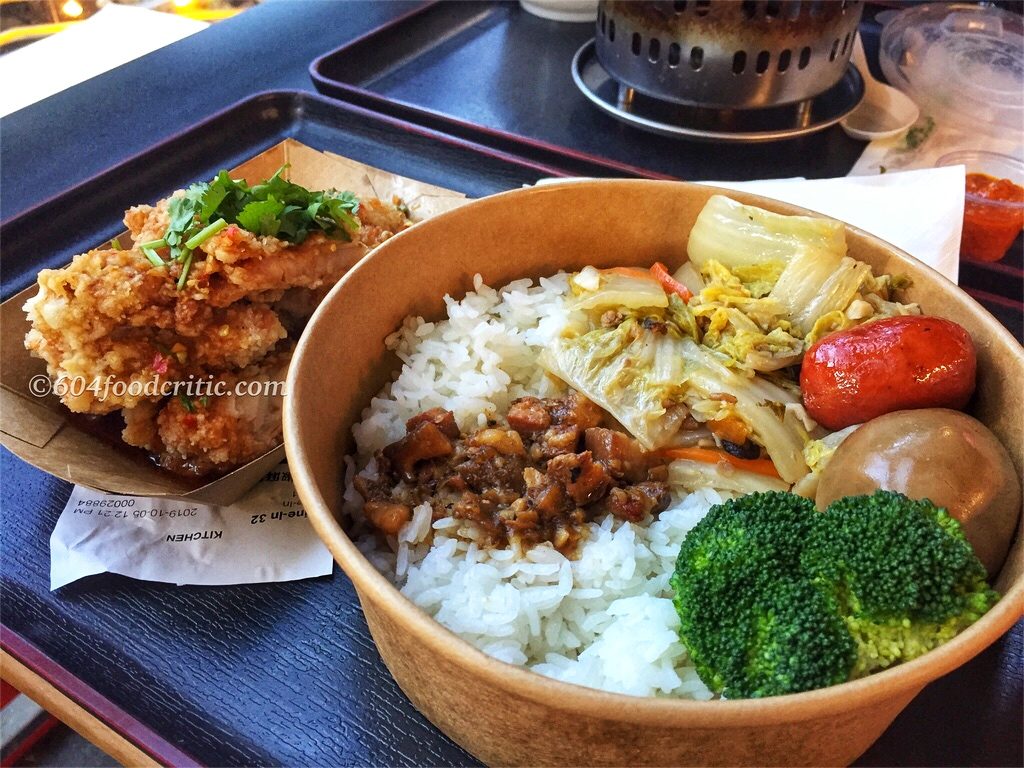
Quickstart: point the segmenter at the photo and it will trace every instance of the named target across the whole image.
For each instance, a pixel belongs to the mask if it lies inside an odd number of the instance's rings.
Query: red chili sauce
[[[1024,189],[1007,179],[1000,179],[981,173],[968,173],[966,177],[966,193],[963,231],[961,245],[961,257],[978,261],[993,262],[1002,259],[1024,225]]]

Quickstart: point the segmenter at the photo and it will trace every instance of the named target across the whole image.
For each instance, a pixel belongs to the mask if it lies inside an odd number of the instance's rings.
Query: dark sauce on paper
[[[172,477],[185,486],[185,492],[191,492],[225,475],[227,471],[211,471],[202,475],[186,471],[175,471],[161,464],[158,456],[142,448],[130,445],[124,442],[121,436],[125,423],[120,411],[102,415],[76,413],[65,410],[63,415],[72,426],[98,439],[141,467],[149,468],[154,467]]]

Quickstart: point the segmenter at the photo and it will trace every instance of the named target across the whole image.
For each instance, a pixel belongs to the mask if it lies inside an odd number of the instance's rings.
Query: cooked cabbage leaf
[[[760,298],[768,295],[780,276],[784,268],[784,264],[777,262],[767,262],[758,264],[734,266],[733,273],[754,298]]]
[[[731,270],[754,265],[767,265],[772,268],[785,266],[795,254],[806,251],[845,254],[846,248],[844,224],[827,218],[779,215],[753,206],[743,205],[721,194],[710,197],[698,217],[689,235],[688,253],[691,260],[701,270],[708,261],[715,260]]]
[[[682,332],[672,320],[629,317],[616,327],[598,328],[580,336],[558,339],[541,354],[539,361],[544,368],[607,410],[649,451],[670,444],[689,411],[699,422],[737,417],[748,427],[755,441],[764,447],[784,481],[794,483],[808,471],[801,451],[810,437],[798,419],[786,418],[786,404],[800,403],[799,388],[788,382],[733,369],[730,357],[703,346]]]
[[[638,268],[618,268],[601,270],[588,266],[570,278],[570,286],[577,299],[572,305],[572,309],[622,309],[663,308],[668,306],[668,297],[659,281],[646,270]]]
[[[832,311],[844,311],[857,296],[863,284],[871,275],[871,267],[839,253],[813,250],[805,250],[795,253],[768,296],[779,302],[796,331],[803,336],[809,334],[818,320]]]
[[[776,304],[781,317],[789,321],[791,328],[783,328],[801,339],[811,334],[820,319],[832,312],[844,312],[865,286],[888,286],[889,282],[873,279],[869,266],[846,256],[845,228],[841,222],[823,218],[782,215],[738,203],[724,196],[712,196],[699,215],[691,233],[688,246],[689,257],[715,289],[701,291],[701,301],[722,301],[714,293],[734,295],[741,286],[751,300],[767,299]],[[744,311],[766,332],[772,329],[761,318],[752,316],[749,308],[732,298],[730,303]],[[854,324],[854,318],[840,321],[834,316],[818,332]],[[728,280],[722,276],[723,270],[729,274]]]
[[[748,317],[761,329],[766,330],[788,324],[784,316],[784,309],[781,303],[772,297],[755,298],[751,292],[728,268],[714,260],[706,263],[702,270],[702,275],[705,281],[702,290],[689,303],[697,317],[706,316],[716,309],[722,307],[736,308]]]
[[[821,474],[840,445],[861,425],[855,424],[838,431],[830,433],[819,439],[809,441],[805,446],[803,451],[804,457],[811,471],[794,486],[792,491],[798,495],[813,499],[816,495]]]
[[[685,373],[686,357],[681,346],[683,340],[681,332],[672,324],[660,320],[629,317],[616,327],[596,329],[574,338],[560,338],[542,352],[538,362],[547,370],[567,383],[609,412],[649,451],[666,444],[678,430],[688,413],[682,403],[685,392]]]
[[[887,300],[873,293],[869,293],[864,296],[864,300],[871,305],[874,310],[874,319],[886,317],[909,315],[920,315],[922,312],[918,304],[914,303],[906,304],[898,302]]]
[[[705,280],[703,289],[690,301],[689,308],[704,328],[702,340],[705,345],[730,357],[736,364],[749,370],[764,371],[776,370],[799,362],[804,348],[802,340],[789,333],[790,322],[784,318],[782,307],[778,301],[769,297],[757,298],[728,268],[711,259],[704,267]]]
[[[749,426],[754,440],[765,449],[783,480],[792,484],[809,472],[802,451],[810,436],[797,419],[786,418],[786,404],[800,402],[799,389],[764,375],[747,374],[729,368],[727,356],[701,346],[691,339],[681,339],[680,346],[686,358],[686,390],[684,401],[697,420],[721,419],[731,415],[740,419]]]
[[[704,281],[695,265],[691,261],[686,261],[679,267],[673,275],[673,278],[685,286],[695,295],[700,293],[704,286]]]
[[[757,371],[774,371],[800,362],[804,349],[803,341],[791,335],[779,327],[766,332],[739,310],[734,308],[715,308],[701,314],[709,320],[702,339],[704,345],[728,356],[742,367]]]
[[[700,341],[702,336],[696,317],[692,308],[677,295],[673,293],[669,298],[669,303],[665,316],[678,327],[682,334]]]

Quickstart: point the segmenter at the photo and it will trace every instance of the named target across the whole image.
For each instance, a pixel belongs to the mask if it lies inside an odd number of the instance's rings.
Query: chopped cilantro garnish
[[[273,195],[269,195],[267,199],[262,201],[254,201],[248,204],[239,212],[237,217],[239,225],[247,230],[260,235],[277,235],[280,231],[282,221],[280,217],[287,207],[283,202],[277,200]]]
[[[195,413],[195,407],[191,397],[183,393],[179,393],[178,398],[180,402],[187,412],[191,413]]]
[[[929,136],[933,131],[935,127],[935,120],[929,115],[923,123],[912,128],[908,131],[905,137],[905,144],[908,149],[915,149],[921,145]]]
[[[190,250],[197,247],[227,226],[227,220],[220,218],[215,221],[204,228],[190,238],[185,243],[185,247]]]
[[[172,198],[169,205],[170,223],[163,239],[173,260],[184,262],[189,251],[230,223],[258,235],[271,235],[291,243],[302,243],[312,232],[320,231],[329,237],[348,241],[360,225],[357,218],[358,200],[352,192],[312,191],[281,178],[286,164],[269,179],[251,187],[243,180],[233,180],[222,170],[211,182],[191,185],[182,196]]]
[[[186,284],[192,261],[192,252],[189,250],[182,264],[182,268],[176,286],[178,290],[182,290]]]
[[[165,262],[160,257],[154,250],[143,246],[141,249],[143,253],[153,266],[160,267],[166,266]]]

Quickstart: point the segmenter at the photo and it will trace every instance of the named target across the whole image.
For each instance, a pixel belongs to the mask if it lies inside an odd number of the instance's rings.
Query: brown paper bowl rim
[[[363,555],[339,525],[306,468],[304,447],[298,440],[299,429],[293,400],[300,359],[313,353],[307,331],[299,341],[288,376],[284,406],[285,445],[294,484],[315,529],[354,584],[362,602],[368,600],[405,631],[415,636],[444,662],[532,701],[556,705],[561,710],[605,718],[612,711],[621,722],[678,724],[679,717],[698,727],[740,727],[752,724],[765,725],[809,719],[843,712],[892,696],[895,691],[917,690],[968,661],[1006,632],[1024,613],[1024,578],[1019,578],[986,614],[952,640],[918,658],[862,678],[813,691],[756,699],[699,701],[678,698],[642,697],[608,692],[560,681],[490,657],[451,631],[410,601]],[[893,245],[847,223],[847,230],[874,242],[898,260],[929,269],[954,293],[977,308],[988,331],[1011,345],[1017,357],[1024,361],[1024,352],[1011,334],[976,302],[944,276]],[[511,200],[532,194],[550,194],[558,185],[511,190],[479,200],[425,222],[392,238],[425,237],[433,228],[443,228],[467,212],[489,207],[500,209]],[[645,186],[670,184],[683,188],[699,188],[730,196],[738,195],[751,205],[784,206],[801,215],[823,216],[816,212],[760,195],[683,182],[648,180],[590,180],[573,182],[574,189],[584,186],[611,191],[618,185]],[[336,285],[315,312],[307,327],[313,328],[329,306],[344,290],[351,276],[387,246],[386,242],[359,261]]]

